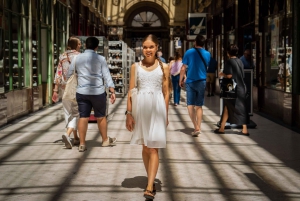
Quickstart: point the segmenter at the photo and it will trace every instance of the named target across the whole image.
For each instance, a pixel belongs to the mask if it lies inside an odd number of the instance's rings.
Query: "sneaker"
[[[62,139],[65,144],[65,147],[68,149],[72,149],[72,144],[69,136],[65,133],[66,134],[62,135]]]
[[[84,145],[79,145],[78,150],[79,152],[83,152],[87,150],[86,146]]]
[[[211,96],[214,96],[213,92],[212,94],[211,92]]]
[[[73,141],[73,145],[76,146],[80,144],[80,140],[78,139],[79,140],[75,139]]]
[[[207,97],[210,97],[212,95],[208,94]]]
[[[108,137],[108,139],[107,140],[102,142],[102,146],[104,147],[111,146],[114,144],[116,144],[114,143],[118,140],[114,137],[115,138]]]

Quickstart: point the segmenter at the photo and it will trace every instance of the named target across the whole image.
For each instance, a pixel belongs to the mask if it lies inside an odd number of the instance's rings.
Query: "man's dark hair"
[[[227,48],[227,53],[231,56],[237,56],[238,54],[238,50],[239,50],[237,46],[238,45],[232,44],[230,44]]]
[[[99,40],[95,37],[88,37],[86,40],[86,49],[90,49],[93,50],[98,47],[99,43]]]
[[[198,46],[203,47],[205,43],[206,40],[204,36],[200,34],[199,33],[196,37],[195,42],[196,42],[196,46]]]

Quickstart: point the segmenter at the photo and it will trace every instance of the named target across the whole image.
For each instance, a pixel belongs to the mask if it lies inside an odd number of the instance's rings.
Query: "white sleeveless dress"
[[[160,66],[151,71],[147,71],[142,68],[138,63],[136,63],[137,73],[137,86],[138,90],[137,97],[137,108],[135,120],[135,126],[130,144],[143,144],[150,148],[166,148],[166,107],[164,97],[162,91],[163,72]]]

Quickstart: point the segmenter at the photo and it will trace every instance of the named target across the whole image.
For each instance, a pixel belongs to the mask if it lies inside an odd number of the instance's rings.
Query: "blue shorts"
[[[190,83],[186,83],[187,101],[187,105],[202,106],[204,105],[204,100],[206,84],[206,80],[198,80],[200,81],[195,81]]]
[[[105,93],[98,95],[87,95],[76,93],[76,98],[78,106],[78,110],[79,112],[80,118],[85,118],[90,117],[91,111],[93,107],[94,112],[94,116],[97,118],[105,117],[106,115],[106,93]]]

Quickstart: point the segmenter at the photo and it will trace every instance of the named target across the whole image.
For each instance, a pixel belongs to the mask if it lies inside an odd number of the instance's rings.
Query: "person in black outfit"
[[[243,72],[244,67],[242,61],[237,57],[238,53],[238,47],[235,45],[230,45],[227,49],[227,54],[229,58],[226,63],[223,72],[220,72],[219,75],[220,77],[229,78],[233,78],[237,83],[237,99],[224,99],[223,110],[221,120],[221,124],[220,128],[213,131],[217,134],[223,134],[226,132],[224,131],[226,122],[233,124],[239,125],[243,125],[243,130],[237,134],[242,135],[249,136],[247,128],[248,115],[246,105],[246,92],[247,94],[246,86],[244,82],[244,70]]]

